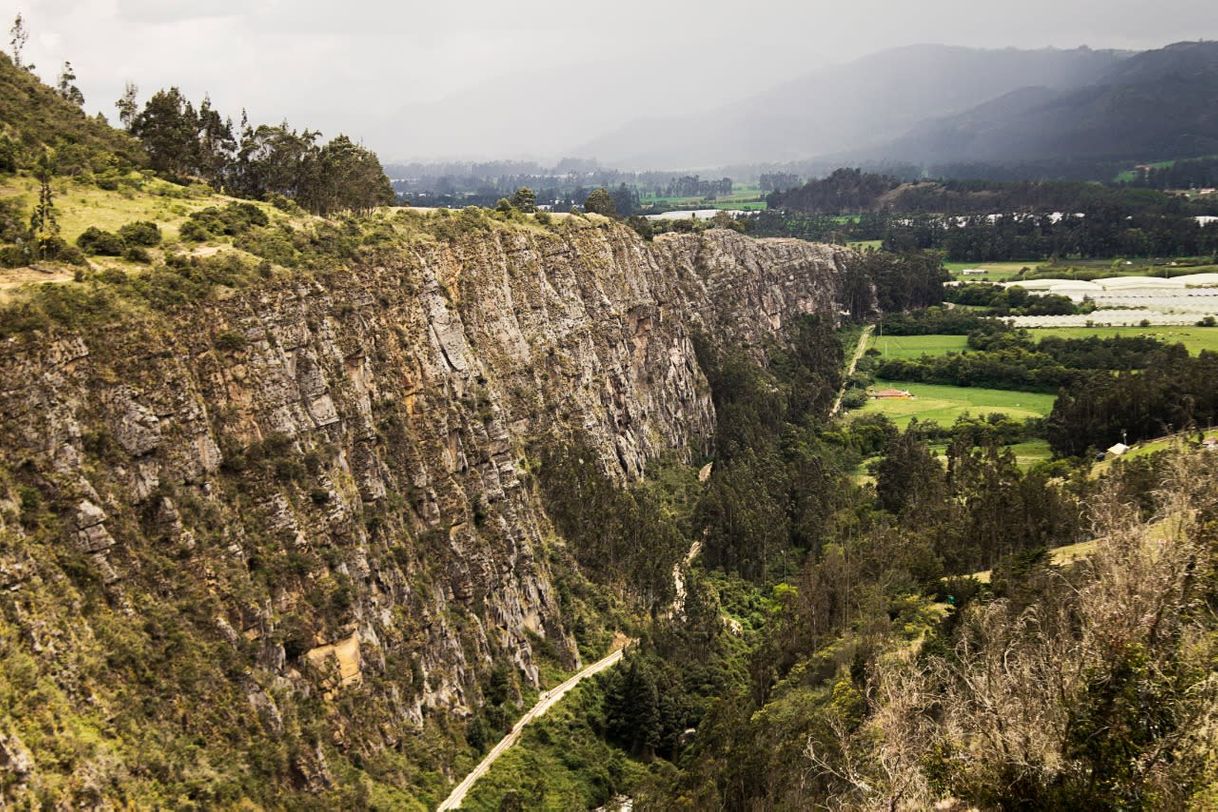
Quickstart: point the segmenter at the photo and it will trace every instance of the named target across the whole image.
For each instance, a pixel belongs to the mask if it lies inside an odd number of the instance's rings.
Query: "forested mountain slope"
[[[1001,96],[960,114],[923,123],[901,138],[868,151],[869,156],[930,163],[1049,161],[1067,159],[1111,160],[1116,159],[1151,160],[1206,156],[1218,150],[1218,42],[1181,42],[1158,50],[1143,52],[1119,63],[1086,85],[1066,90],[1035,86],[1031,81],[1023,89]]]
[[[835,66],[785,80],[762,73],[760,80],[776,85],[747,99],[696,116],[633,122],[573,150],[575,154],[594,157],[609,164],[629,168],[667,169],[712,167],[741,162],[779,162],[854,151],[895,138],[922,121],[960,112],[1025,86],[1067,89],[1088,84],[1128,56],[1119,51],[982,49],[936,45],[919,45],[882,51],[841,66]]]

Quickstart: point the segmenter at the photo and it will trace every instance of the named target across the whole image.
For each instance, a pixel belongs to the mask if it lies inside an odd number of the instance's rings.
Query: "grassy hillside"
[[[145,165],[144,150],[135,139],[97,119],[89,117],[77,106],[66,100],[28,71],[16,68],[6,54],[0,53],[0,137],[7,137],[17,146],[17,166],[29,167],[45,147],[55,148],[59,154],[63,171],[86,175],[116,171]]]

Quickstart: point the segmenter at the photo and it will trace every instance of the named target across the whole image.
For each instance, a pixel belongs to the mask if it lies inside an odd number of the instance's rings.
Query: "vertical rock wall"
[[[792,240],[753,240],[728,231],[666,236],[647,244],[623,227],[604,222],[555,233],[515,226],[444,242],[421,241],[322,281],[273,282],[171,315],[90,330],[15,337],[0,345],[0,604],[18,645],[56,685],[103,708],[119,696],[90,663],[105,655],[116,625],[148,636],[149,613],[165,611],[206,640],[269,734],[295,696],[360,691],[380,724],[347,729],[350,740],[394,739],[433,711],[466,714],[479,703],[478,680],[493,658],[508,658],[531,683],[538,679],[535,647],[543,640],[574,664],[579,659],[543,552],[550,529],[527,475],[531,443],[581,432],[591,440],[607,470],[622,480],[641,476],[649,459],[672,449],[709,448],[714,410],[689,338],[696,329],[718,342],[758,347],[798,313],[835,313],[844,250]],[[324,782],[324,764],[304,771]]]

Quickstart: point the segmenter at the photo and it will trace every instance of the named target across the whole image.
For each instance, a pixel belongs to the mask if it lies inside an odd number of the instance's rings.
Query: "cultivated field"
[[[1009,281],[1026,268],[1029,273],[1035,271],[1040,262],[1034,260],[1010,262],[948,262],[944,265],[950,273],[953,279],[964,280],[974,282],[992,282]],[[966,269],[982,269],[988,273],[964,276],[962,272]]]
[[[674,196],[640,195],[640,204],[645,207],[650,206],[666,209],[688,209],[710,208],[751,211],[764,210],[767,206],[759,187],[736,187],[731,195],[719,196],[712,201],[700,196]]]
[[[941,355],[950,352],[963,352],[967,347],[967,337],[962,335],[881,336],[872,335],[868,349],[876,349],[883,358],[893,358],[897,359],[914,358],[924,355]]]
[[[1035,341],[1050,336],[1075,339],[1097,336],[1103,338],[1119,336],[1137,336],[1150,335],[1168,343],[1183,343],[1190,353],[1196,354],[1202,350],[1218,352],[1218,327],[1173,326],[1079,327],[1049,327],[1028,329],[1031,336]],[[882,357],[899,359],[967,351],[967,339],[964,335],[935,335],[914,336],[871,336],[868,349],[875,349],[880,352]]]
[[[1037,328],[1029,330],[1032,337],[1038,340],[1045,337],[1054,336],[1065,338],[1083,338],[1094,335],[1103,338],[1118,336],[1135,336],[1150,335],[1169,343],[1183,343],[1192,355],[1204,350],[1218,352],[1218,327],[1184,327],[1163,326],[1159,327],[1069,327]]]
[[[980,416],[995,412],[1004,413],[1015,419],[1046,416],[1051,410],[1055,398],[1054,394],[992,389],[976,387],[964,387],[876,380],[876,388],[896,388],[908,390],[915,396],[910,399],[897,399],[871,400],[855,414],[882,413],[903,429],[914,417],[921,421],[933,421],[943,425],[949,425],[962,415]]]

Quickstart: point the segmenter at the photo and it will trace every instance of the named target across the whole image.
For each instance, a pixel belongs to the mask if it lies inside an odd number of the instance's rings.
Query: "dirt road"
[[[858,363],[867,349],[868,342],[875,325],[867,325],[863,330],[849,364],[843,376],[843,382],[836,397],[829,415],[834,416],[840,411],[841,403],[847,388],[850,376],[854,373]]]
[[[438,812],[459,809],[471,787],[483,776],[500,756],[518,740],[525,726],[541,716],[583,680],[611,667],[622,659],[624,647],[617,649],[604,658],[586,667],[556,687],[542,693],[537,703],[519,719],[508,734],[492,748],[477,766],[456,786],[448,797],[438,808]]]

